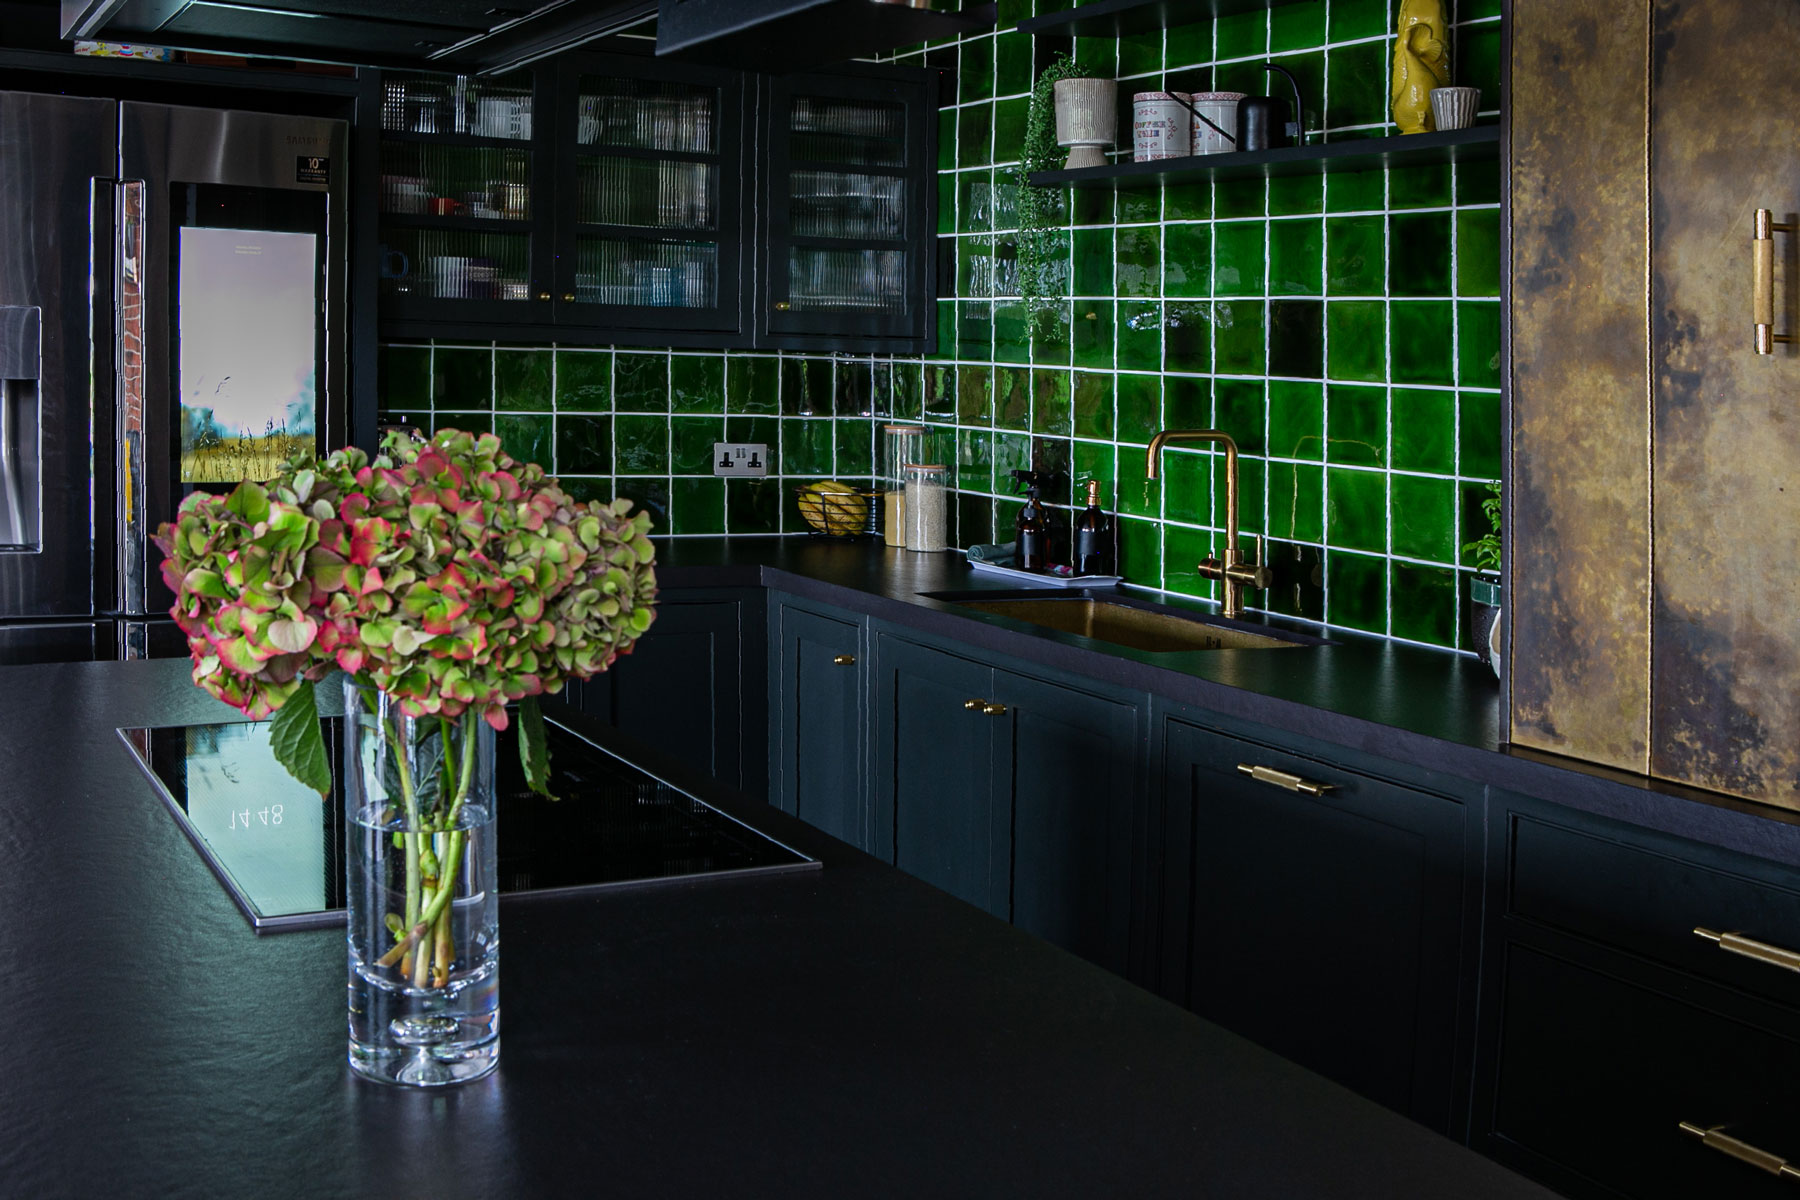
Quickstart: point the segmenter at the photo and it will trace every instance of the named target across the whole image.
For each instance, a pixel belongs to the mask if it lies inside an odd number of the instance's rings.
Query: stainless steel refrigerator
[[[0,91],[0,663],[147,656],[154,647],[177,647],[151,534],[192,490],[226,491],[244,477],[266,477],[281,457],[299,447],[331,448],[349,441],[345,332],[348,129],[342,121]]]

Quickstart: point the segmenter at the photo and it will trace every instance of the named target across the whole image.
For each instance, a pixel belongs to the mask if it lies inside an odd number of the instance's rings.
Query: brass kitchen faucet
[[[1240,546],[1239,521],[1239,477],[1238,448],[1232,437],[1220,430],[1161,430],[1155,434],[1147,450],[1146,477],[1154,481],[1159,475],[1161,453],[1165,445],[1178,442],[1204,442],[1223,446],[1226,460],[1226,545],[1223,563],[1211,555],[1196,566],[1202,576],[1223,581],[1223,617],[1236,618],[1243,614],[1243,594],[1246,588],[1267,589],[1274,578],[1266,565],[1266,549],[1259,545],[1258,562],[1245,563]]]

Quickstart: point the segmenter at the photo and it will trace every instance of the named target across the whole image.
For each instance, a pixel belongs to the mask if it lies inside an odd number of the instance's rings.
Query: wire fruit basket
[[[843,538],[854,538],[880,534],[879,517],[881,505],[875,502],[881,493],[872,490],[827,481],[793,488],[799,513],[815,535]]]

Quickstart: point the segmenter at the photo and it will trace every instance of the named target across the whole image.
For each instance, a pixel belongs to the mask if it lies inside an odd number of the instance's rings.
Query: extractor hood
[[[178,49],[366,65],[478,73],[501,71],[644,24],[656,14],[656,0],[376,0],[80,0],[61,0],[62,36],[152,43]]]
[[[660,0],[657,24],[657,55],[780,74],[870,56],[927,40],[969,34],[994,27],[996,16],[995,4],[965,4],[962,12],[940,12],[908,0]]]

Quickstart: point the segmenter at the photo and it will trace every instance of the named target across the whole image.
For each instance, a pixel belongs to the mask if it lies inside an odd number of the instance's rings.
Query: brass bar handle
[[[977,711],[981,711],[986,707],[988,703],[985,699],[977,698],[973,698],[965,701],[963,706],[966,710]]]
[[[1336,785],[1309,780],[1303,777],[1258,764],[1241,763],[1236,766],[1238,771],[1260,782],[1274,785],[1290,791],[1319,797],[1335,789]]]
[[[1793,223],[1773,222],[1770,209],[1756,209],[1753,216],[1752,248],[1753,270],[1753,295],[1752,299],[1754,347],[1756,354],[1767,355],[1773,353],[1773,344],[1793,343],[1793,335],[1774,334],[1774,274],[1773,233],[1795,234],[1797,226]]]
[[[992,716],[1003,715],[1008,711],[1007,706],[1000,703],[985,703],[981,711],[986,715]]]
[[[1702,1127],[1687,1121],[1680,1121],[1678,1127],[1681,1132],[1698,1140],[1705,1146],[1778,1177],[1800,1179],[1800,1168],[1784,1158],[1721,1132],[1722,1127]]]
[[[1718,932],[1702,927],[1694,927],[1693,934],[1715,943],[1721,950],[1792,971],[1800,972],[1800,952],[1752,939],[1734,932]]]
[[[854,665],[856,661],[856,656],[849,654],[839,654],[834,657],[832,661],[834,665]]]

